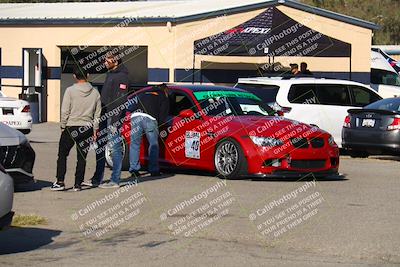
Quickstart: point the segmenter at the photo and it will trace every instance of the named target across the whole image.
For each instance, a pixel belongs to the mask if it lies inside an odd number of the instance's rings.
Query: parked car
[[[400,76],[398,71],[399,67],[398,68],[397,62],[379,48],[372,48],[371,53],[371,87],[376,90],[379,94],[385,98],[396,97],[400,97]]]
[[[14,186],[13,180],[6,172],[6,171],[3,166],[0,165],[0,229],[3,229],[2,228],[10,225],[14,214],[12,211],[13,202]]]
[[[19,130],[25,134],[28,134],[32,129],[32,118],[30,110],[30,106],[27,101],[9,97],[5,96],[0,90],[0,122],[1,122],[15,129]]]
[[[12,128],[8,126],[3,123],[0,123],[0,164],[2,164],[8,173],[13,177],[15,182],[19,183],[31,181],[34,179],[33,173],[32,173],[35,160],[35,153],[28,140],[21,132]]]
[[[378,101],[367,106],[362,109],[349,109],[349,114],[345,119],[342,132],[343,140],[343,148],[347,149],[352,157],[368,157],[368,155],[378,155],[383,154],[396,155],[400,155],[400,98],[389,98]]]
[[[239,80],[235,87],[244,89],[255,94],[263,100],[263,102],[273,107],[277,110],[283,111],[286,118],[292,119],[312,125],[315,125],[328,132],[333,136],[339,147],[341,147],[341,133],[343,121],[347,114],[347,110],[351,108],[360,108],[383,98],[370,88],[362,84],[350,81],[344,80],[327,79],[302,77],[298,78],[284,78],[280,77],[274,78],[260,77],[258,78],[244,78]]]
[[[161,126],[160,135],[160,165],[166,167],[215,172],[221,177],[232,179],[242,177],[301,177],[312,172],[316,176],[326,176],[338,173],[339,161],[339,150],[331,135],[319,128],[268,113],[268,107],[255,95],[244,90],[227,87],[192,85],[169,85],[170,110],[168,124]],[[130,123],[129,114],[124,127],[124,147],[125,155],[129,151],[130,135]],[[145,141],[141,148],[141,159],[142,165],[146,163],[148,146]],[[131,99],[151,89],[147,87],[131,95]]]

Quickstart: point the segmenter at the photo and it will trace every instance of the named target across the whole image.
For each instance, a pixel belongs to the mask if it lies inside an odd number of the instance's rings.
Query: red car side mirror
[[[183,110],[180,112],[178,116],[182,118],[188,118],[193,117],[194,119],[195,113],[190,109],[187,109]]]

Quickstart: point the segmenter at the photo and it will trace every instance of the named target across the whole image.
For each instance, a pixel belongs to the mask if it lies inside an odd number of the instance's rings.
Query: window
[[[97,74],[106,73],[107,71],[103,64],[103,60],[98,59],[104,55],[106,51],[104,53],[97,55],[96,53],[96,57],[89,61],[88,58],[94,55],[95,52],[96,51],[88,48],[83,51],[80,51],[78,54],[74,55],[71,53],[70,49],[63,48],[61,51],[61,59],[62,73],[73,73],[74,66],[80,66],[84,69],[90,74]]]
[[[384,70],[376,69],[371,69],[371,83],[374,84],[379,84],[395,86],[400,86],[400,78],[398,74],[396,73]]]
[[[319,104],[326,105],[349,106],[351,105],[351,103],[349,93],[346,85],[336,84],[319,84],[321,85],[317,85],[317,101]]]
[[[170,96],[170,115],[174,116],[178,116],[180,112],[186,109],[191,109],[194,113],[195,111],[196,114],[197,110],[194,104],[189,97],[181,93],[172,93]]]
[[[202,108],[202,112],[207,116],[247,116],[263,116],[274,115],[274,111],[267,105],[262,102],[258,97],[253,94],[248,92],[236,91],[224,91],[203,91],[195,92],[194,94],[197,100],[199,101]]]
[[[263,102],[268,104],[276,102],[276,97],[278,93],[279,89],[279,86],[271,85],[253,84],[249,84],[239,83],[234,87],[243,89],[252,93],[259,97]]]
[[[318,103],[317,98],[315,85],[313,84],[300,84],[296,85],[292,85],[289,91],[288,98],[288,99],[290,103],[306,104],[316,104]]]
[[[351,104],[358,107],[363,107],[369,104],[379,100],[382,99],[379,95],[367,89],[360,86],[349,86],[349,88],[353,95],[353,102],[355,103]]]
[[[316,85],[312,84],[299,84],[295,85],[292,85],[289,92],[288,99],[290,103],[307,104],[334,105],[341,106],[350,106],[351,102],[350,95],[346,85],[336,84],[320,84]]]
[[[388,99],[383,99],[379,101],[372,103],[364,108],[371,109],[388,110],[397,112],[400,111],[400,98],[390,98]]]

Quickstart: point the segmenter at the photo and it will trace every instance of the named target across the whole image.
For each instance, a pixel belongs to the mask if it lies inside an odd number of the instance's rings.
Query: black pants
[[[85,128],[85,131],[81,131],[84,127],[76,126],[66,127],[66,128],[62,133],[60,138],[57,165],[57,172],[56,176],[58,182],[64,182],[66,171],[67,158],[72,147],[76,144],[77,154],[77,162],[75,174],[75,185],[81,185],[84,179],[85,174],[86,160],[90,144],[90,137],[93,136],[93,128]]]

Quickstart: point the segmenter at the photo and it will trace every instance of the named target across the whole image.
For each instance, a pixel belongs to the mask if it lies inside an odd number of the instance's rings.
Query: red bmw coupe
[[[220,177],[231,179],[246,177],[301,177],[311,173],[317,177],[334,175],[338,173],[339,161],[339,150],[332,136],[328,133],[318,128],[279,116],[269,107],[253,94],[243,90],[229,87],[196,85],[168,85],[170,102],[170,109],[168,122],[160,127],[160,166],[214,172]],[[124,130],[124,169],[128,168],[129,161],[128,157],[130,122],[128,114]],[[145,140],[141,150],[141,158],[142,166],[146,166],[147,158],[147,145]],[[146,87],[130,95],[130,99],[143,93],[152,87]],[[107,162],[112,165],[109,149],[106,154]]]

